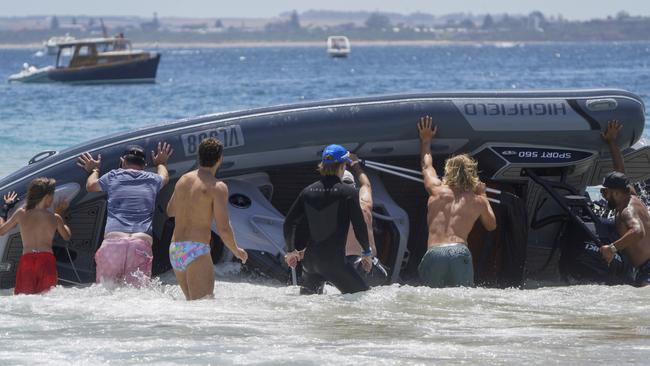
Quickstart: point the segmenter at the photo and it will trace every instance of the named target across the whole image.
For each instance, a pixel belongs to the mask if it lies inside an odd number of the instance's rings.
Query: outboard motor
[[[529,178],[544,189],[552,200],[557,204],[564,214],[538,219],[534,217],[532,226],[542,226],[554,222],[562,223],[555,245],[549,257],[549,261],[557,249],[561,249],[561,253],[559,267],[562,278],[566,281],[572,283],[601,283],[613,285],[631,283],[633,269],[626,257],[617,253],[613,261],[608,265],[601,256],[600,246],[608,244],[616,240],[616,234],[611,220],[604,219],[596,215],[587,196],[578,195],[574,188],[561,182],[547,181],[540,177],[532,170],[527,169],[525,173]],[[566,191],[569,195],[559,195],[560,191]]]

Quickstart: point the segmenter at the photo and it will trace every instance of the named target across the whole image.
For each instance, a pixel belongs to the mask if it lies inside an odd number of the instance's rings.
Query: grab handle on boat
[[[30,165],[45,159],[58,153],[57,151],[52,150],[48,150],[39,153],[34,156],[29,160],[28,164]]]

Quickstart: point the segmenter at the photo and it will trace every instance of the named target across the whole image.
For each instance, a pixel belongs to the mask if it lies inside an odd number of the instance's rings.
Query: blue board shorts
[[[418,267],[419,276],[425,285],[436,288],[465,286],[466,287],[474,286],[474,273],[471,253],[464,243],[450,243],[433,247],[428,250],[422,259]]]

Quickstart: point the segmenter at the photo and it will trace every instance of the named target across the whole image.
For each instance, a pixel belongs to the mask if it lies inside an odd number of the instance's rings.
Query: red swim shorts
[[[19,261],[16,276],[16,283],[14,291],[15,294],[36,294],[44,292],[57,285],[58,275],[56,265],[56,260],[53,254],[48,252],[36,252],[22,255]]]

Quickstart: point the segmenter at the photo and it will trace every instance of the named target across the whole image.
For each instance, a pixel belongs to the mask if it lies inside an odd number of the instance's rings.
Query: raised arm
[[[349,188],[353,191],[347,201],[348,205],[349,212],[350,218],[354,232],[356,238],[365,253],[370,253],[370,246],[367,227],[361,208],[358,195],[356,191],[352,188]]]
[[[162,187],[164,187],[169,181],[169,175],[167,167],[167,163],[169,158],[173,153],[173,149],[168,143],[164,142],[159,142],[157,148],[157,152],[151,151],[152,160],[154,165],[157,169],[157,174],[161,176],[163,180]]]
[[[86,188],[88,192],[101,192],[101,187],[99,183],[101,160],[101,156],[100,154],[96,160],[87,152],[78,157],[77,165],[84,169],[89,175],[86,184]]]
[[[480,215],[480,219],[481,223],[487,231],[492,231],[496,230],[497,226],[496,218],[486,194],[486,185],[481,182],[477,188],[476,194],[478,194],[480,199],[482,200],[483,208]]]
[[[229,218],[228,205],[228,189],[225,183],[221,182],[217,182],[213,190],[213,211],[219,235],[224,243],[232,252],[232,253],[244,263],[247,261],[248,255],[246,251],[242,249],[237,245]]]
[[[432,117],[426,116],[421,118],[418,124],[418,129],[421,142],[421,167],[424,179],[425,188],[429,194],[432,194],[434,188],[441,185],[442,183],[438,177],[432,162],[431,143],[437,132],[437,125],[432,130]]]
[[[20,221],[23,216],[25,211],[24,208],[20,208],[15,212],[14,213],[7,221],[0,225],[0,236],[3,235],[7,234],[10,230],[20,223]]]
[[[618,134],[623,126],[622,123],[616,120],[613,120],[608,122],[607,128],[605,132],[601,133],[601,136],[608,146],[613,162],[613,170],[624,174],[625,172],[624,160],[621,152],[619,147],[616,142]]]
[[[370,180],[363,170],[357,156],[353,154],[349,155],[353,161],[350,165],[350,169],[355,176],[356,181],[359,185],[359,201],[364,220],[367,226],[368,236],[371,248],[374,255],[377,255],[376,247],[374,239],[373,226],[373,219],[372,214],[373,206],[372,189]]]

